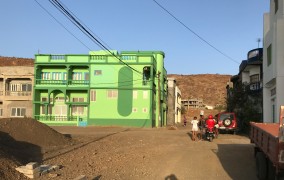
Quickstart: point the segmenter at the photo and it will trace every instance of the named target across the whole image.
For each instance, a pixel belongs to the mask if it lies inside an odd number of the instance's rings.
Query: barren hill
[[[24,58],[10,57],[6,57],[0,56],[0,66],[34,66],[34,60],[30,58]]]
[[[203,103],[207,105],[215,106],[216,105],[225,105],[226,91],[226,86],[231,77],[231,75],[209,74],[186,75],[169,74],[168,77],[171,77],[176,79],[177,86],[178,86],[181,91],[182,97],[182,99],[196,98],[203,99]]]

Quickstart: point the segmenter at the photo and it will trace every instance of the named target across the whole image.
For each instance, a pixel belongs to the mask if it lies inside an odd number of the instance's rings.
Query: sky
[[[152,0],[61,0],[61,2],[103,42],[111,49],[121,51],[163,51],[165,55],[164,65],[168,74],[223,74],[234,75],[238,74],[239,66],[242,60],[246,60],[248,51],[262,46],[262,42],[258,43],[256,39],[263,38],[263,14],[269,12],[269,0],[196,0],[155,0],[176,18],[171,16]],[[101,50],[101,48],[88,38],[47,0],[0,0],[0,56],[13,57],[34,58],[34,54],[88,54],[90,50]]]

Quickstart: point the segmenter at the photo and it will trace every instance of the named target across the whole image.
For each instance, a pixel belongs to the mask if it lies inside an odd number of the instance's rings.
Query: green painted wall
[[[87,55],[36,55],[35,62],[35,75],[39,81],[35,81],[34,110],[34,116],[38,118],[41,114],[39,106],[42,106],[41,97],[47,97],[49,93],[53,99],[57,96],[63,97],[67,100],[59,102],[52,102],[52,116],[55,116],[55,105],[67,104],[67,116],[74,120],[72,116],[72,106],[77,105],[84,106],[84,114],[81,115],[83,120],[87,121],[88,125],[98,125],[107,126],[111,125],[145,127],[157,127],[163,125],[157,119],[160,113],[161,122],[166,121],[163,111],[164,106],[159,99],[163,100],[164,93],[158,96],[157,72],[162,72],[160,83],[161,91],[164,91],[164,81],[161,80],[164,75],[163,59],[164,57],[164,52],[146,51],[137,52],[133,51],[125,51],[118,55],[117,51],[113,51],[123,61],[134,69],[130,68],[113,56],[104,51],[94,51]],[[64,84],[54,84],[56,81],[45,81],[45,84],[39,83],[44,81],[41,74],[45,72],[56,73],[60,72],[68,74],[67,81],[62,81]],[[72,78],[74,73],[88,74],[87,84],[81,84],[81,80],[74,84],[75,80]],[[151,72],[145,80],[143,73],[145,67],[149,67]],[[84,102],[72,102],[74,98],[84,98]],[[54,124],[54,122],[50,122],[47,124]],[[67,121],[61,124],[68,124]]]

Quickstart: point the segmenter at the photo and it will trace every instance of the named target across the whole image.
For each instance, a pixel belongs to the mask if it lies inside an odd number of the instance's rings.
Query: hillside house
[[[8,57],[0,57],[0,118],[18,117],[32,117],[32,99],[34,76],[34,70],[33,63],[34,63],[33,59],[20,58]]]
[[[51,125],[101,125],[106,126],[111,125],[143,127],[157,127],[166,125],[167,119],[167,87],[166,80],[167,74],[164,65],[164,53],[160,51],[124,51],[120,53],[113,51],[110,53],[106,51],[92,51],[88,54],[84,55],[57,55],[39,54],[35,55],[35,77],[33,102],[34,118],[44,123]]]
[[[181,92],[177,85],[176,86],[176,82],[175,78],[169,78],[168,76],[167,80],[168,88],[168,98],[167,102],[168,106],[167,125],[173,125],[179,123],[181,123],[181,112],[182,108],[181,99]]]

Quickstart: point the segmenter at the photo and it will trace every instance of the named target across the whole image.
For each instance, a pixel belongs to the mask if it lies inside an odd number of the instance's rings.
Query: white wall
[[[270,13],[264,15],[264,31],[263,40],[264,38],[263,47],[263,85],[264,83],[263,90],[263,118],[264,122],[279,122],[279,110],[281,105],[284,105],[284,35],[283,37],[284,31],[284,22],[283,13],[284,5],[283,0],[279,0],[279,9],[275,15],[274,8],[274,0],[270,0]],[[267,49],[270,44],[272,45],[272,62],[268,67],[267,62]],[[274,94],[272,90],[276,90],[276,93]],[[273,104],[274,106],[274,113],[273,111]],[[272,118],[274,114],[274,119]]]

